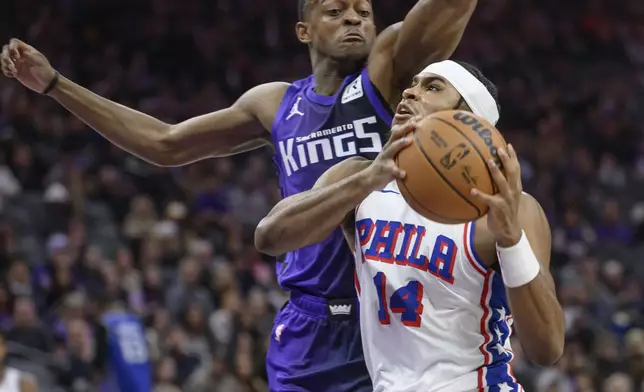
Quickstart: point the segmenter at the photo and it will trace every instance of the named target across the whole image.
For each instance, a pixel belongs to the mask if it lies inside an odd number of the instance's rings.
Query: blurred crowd
[[[7,344],[6,363],[36,375],[42,391],[92,392],[93,327],[97,316],[91,301],[95,289],[116,294],[145,320],[157,392],[266,391],[264,359],[273,316],[287,298],[275,283],[274,261],[257,253],[252,244],[253,228],[279,198],[268,149],[230,158],[210,160],[175,169],[156,168],[118,149],[49,100],[3,78],[0,82],[0,322]],[[514,372],[530,392],[644,392],[644,126],[644,2],[638,0],[567,2],[555,0],[480,0],[477,11],[454,58],[475,64],[498,86],[502,107],[500,128],[517,149],[522,160],[524,187],[541,202],[550,220],[553,236],[553,266],[567,321],[567,345],[563,358],[553,368],[536,368],[523,360],[519,342],[515,342]],[[247,88],[266,81],[299,79],[311,72],[307,50],[295,39],[296,0],[135,1],[117,0],[22,0],[5,3],[0,18],[0,40],[16,35],[41,50],[64,75],[105,96],[172,123],[227,106]],[[402,19],[414,0],[378,0],[373,3],[380,28]]]

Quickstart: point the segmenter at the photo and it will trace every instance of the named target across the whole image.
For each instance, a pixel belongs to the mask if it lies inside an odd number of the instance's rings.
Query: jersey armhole
[[[480,257],[476,252],[474,245],[474,241],[475,227],[476,222],[475,221],[469,222],[464,225],[463,242],[465,249],[465,255],[469,263],[477,272],[483,276],[487,275],[488,266],[484,263]]]
[[[284,169],[279,159],[279,149],[278,144],[277,131],[287,109],[292,96],[298,92],[298,82],[293,83],[287,88],[281,101],[271,127],[271,138],[275,150],[273,158],[273,162],[280,188],[281,197],[284,198],[284,186],[283,182],[284,174]]]
[[[284,115],[287,109],[291,96],[298,90],[297,83],[292,83],[286,90],[280,104],[271,127],[271,134],[274,144],[276,141],[275,136],[276,130]]]
[[[388,102],[384,98],[380,92],[372,82],[369,77],[368,66],[362,69],[362,80],[363,88],[369,101],[379,118],[388,125],[391,125],[393,118],[393,113],[389,106]]]

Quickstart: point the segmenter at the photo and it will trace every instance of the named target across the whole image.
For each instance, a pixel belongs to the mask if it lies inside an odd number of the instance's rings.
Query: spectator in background
[[[39,320],[33,299],[29,297],[18,297],[15,301],[14,306],[13,323],[6,333],[7,340],[31,349],[37,350],[43,353],[49,353],[53,352],[54,344],[53,337],[47,327]]]
[[[5,365],[5,359],[7,351],[6,343],[4,335],[0,334],[0,391],[7,392],[37,392],[38,388],[37,381],[29,374]]]
[[[96,352],[94,358],[95,369],[99,371],[103,380],[102,388],[105,392],[118,391],[144,392],[151,391],[153,374],[144,331],[144,327],[138,317],[129,312],[118,299],[108,292],[97,302],[100,313],[100,323],[95,332]],[[86,328],[84,324],[76,324],[77,339],[76,352],[81,359],[89,360],[91,356],[84,351],[90,347],[84,345]]]
[[[205,311],[209,313],[214,309],[210,294],[201,284],[200,278],[204,269],[194,260],[190,258],[182,259],[179,269],[179,278],[177,282],[170,290],[168,294],[168,299],[167,306],[173,318],[177,319],[182,309],[186,309],[189,303],[195,302],[204,307]]]

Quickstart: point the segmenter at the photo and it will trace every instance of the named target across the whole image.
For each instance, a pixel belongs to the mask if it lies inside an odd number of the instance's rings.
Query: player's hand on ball
[[[371,190],[376,191],[384,188],[387,184],[395,179],[401,179],[405,177],[406,173],[396,165],[395,158],[399,152],[411,144],[411,137],[409,137],[409,133],[416,129],[416,125],[421,117],[412,119],[403,125],[394,126],[390,137],[380,153],[365,172],[366,182]]]
[[[41,53],[31,46],[17,39],[11,39],[9,43],[3,46],[0,58],[0,63],[2,72],[5,76],[17,79],[21,83],[28,88],[38,93],[42,93],[53,79],[56,73],[45,56]]]
[[[504,169],[505,175],[499,166],[492,159],[487,163],[498,190],[498,193],[491,195],[484,193],[477,189],[472,189],[471,194],[479,199],[489,206],[489,211],[487,215],[487,221],[488,227],[495,237],[498,245],[502,247],[510,247],[518,243],[521,238],[522,230],[519,220],[519,208],[522,195],[522,186],[520,165],[513,147],[509,143],[507,150],[500,148],[498,154]]]

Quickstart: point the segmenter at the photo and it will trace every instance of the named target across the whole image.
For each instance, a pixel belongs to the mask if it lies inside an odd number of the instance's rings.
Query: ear
[[[306,22],[298,22],[295,27],[296,36],[298,37],[299,41],[305,44],[307,44],[311,43],[311,38],[309,32],[309,24]]]

